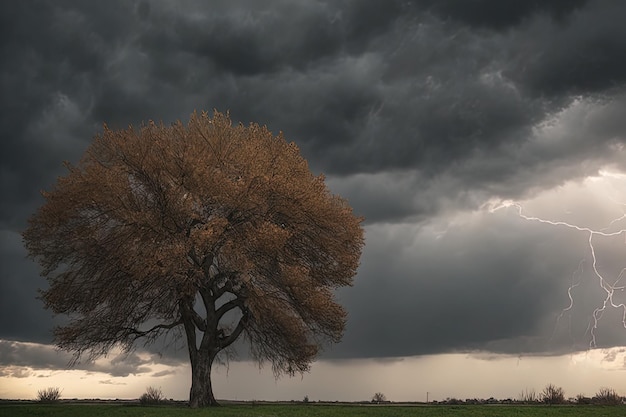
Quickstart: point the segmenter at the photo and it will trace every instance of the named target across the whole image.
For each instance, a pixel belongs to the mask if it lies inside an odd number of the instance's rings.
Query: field
[[[67,403],[46,405],[31,403],[29,404],[0,404],[0,417],[24,417],[28,416],[53,417],[80,417],[84,416],[97,417],[103,416],[146,417],[190,417],[197,416],[232,417],[442,417],[446,416],[461,417],[520,417],[525,416],[547,417],[556,416],[614,417],[626,415],[626,406],[554,406],[534,405],[530,406],[512,405],[463,405],[457,406],[437,405],[429,406],[369,405],[309,405],[295,404],[227,405],[219,408],[203,409],[189,409],[184,406],[159,406],[145,407],[134,404],[77,404]]]

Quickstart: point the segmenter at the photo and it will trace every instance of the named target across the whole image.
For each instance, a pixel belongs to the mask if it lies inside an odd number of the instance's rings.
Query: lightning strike
[[[622,303],[617,303],[614,299],[616,292],[623,292],[626,286],[619,283],[626,273],[626,268],[622,268],[616,279],[612,283],[598,270],[598,262],[596,254],[596,248],[594,245],[594,237],[611,237],[623,234],[626,242],[626,229],[621,229],[613,231],[609,231],[610,228],[621,220],[626,219],[626,213],[611,221],[608,226],[598,230],[560,220],[555,221],[524,214],[522,205],[514,201],[509,200],[505,200],[496,205],[490,203],[488,209],[490,213],[503,209],[513,208],[517,211],[517,215],[521,218],[527,221],[550,225],[556,227],[563,227],[586,233],[589,251],[591,256],[591,268],[595,277],[598,281],[600,288],[605,292],[605,297],[598,307],[596,307],[591,315],[590,321],[587,330],[590,336],[589,348],[593,348],[597,347],[596,340],[596,332],[600,320],[608,308],[620,309],[622,314],[622,325],[626,330],[626,304]],[[574,306],[574,300],[572,296],[572,290],[578,286],[581,282],[577,282],[571,284],[567,291],[570,304],[565,308],[561,312],[557,319],[557,323],[566,312],[571,310]],[[574,274],[575,276],[577,272],[582,270],[583,260]]]
[[[573,308],[574,304],[574,300],[572,294],[572,290],[580,285],[581,281],[575,282],[575,277],[583,274],[585,260],[581,260],[576,270],[572,275],[572,283],[567,291],[569,301],[569,305],[563,309],[557,318],[554,329],[552,337],[556,334],[558,324],[563,317],[567,311],[569,311]],[[571,331],[571,316],[570,318],[570,333]]]

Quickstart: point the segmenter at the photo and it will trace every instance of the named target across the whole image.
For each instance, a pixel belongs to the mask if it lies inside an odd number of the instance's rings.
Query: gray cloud
[[[109,379],[105,380],[102,380],[98,382],[99,384],[110,385],[126,385],[126,383],[120,382],[116,382]]]
[[[4,340],[0,340],[0,366],[29,366],[40,369],[66,369],[72,356],[62,352],[58,352],[53,348],[47,345],[32,343],[26,343]]]
[[[588,0],[551,0],[545,1],[535,0],[505,4],[496,0],[475,0],[470,2],[461,0],[420,0],[416,2],[426,10],[444,19],[451,19],[472,26],[497,30],[503,30],[520,24],[538,15],[543,15],[555,20],[561,21],[586,4]]]
[[[27,340],[48,343],[52,342],[52,329],[54,322],[49,312],[43,310],[43,304],[36,300],[37,289],[45,286],[45,281],[38,276],[39,268],[26,259],[26,252],[21,243],[21,238],[15,231],[1,230],[0,235],[0,303],[2,311],[0,315],[0,338],[11,338],[15,340]]]
[[[348,198],[357,213],[367,216],[368,241],[355,287],[340,293],[351,314],[344,342],[327,353],[330,357],[388,356],[485,349],[497,352],[555,353],[584,345],[584,327],[599,295],[597,285],[577,285],[578,309],[571,312],[573,337],[562,327],[547,341],[565,304],[573,267],[586,252],[585,239],[564,238],[562,232],[519,224],[514,214],[475,219],[473,224],[454,223],[493,198],[527,199],[606,169],[626,169],[624,154],[624,26],[620,19],[626,8],[622,1],[527,1],[504,5],[498,0],[292,2],[280,0],[233,2],[167,1],[95,4],[73,1],[0,3],[0,72],[3,81],[0,104],[0,339],[51,343],[51,328],[56,322],[35,298],[37,288],[45,285],[20,244],[27,217],[43,202],[38,191],[49,188],[63,171],[62,160],[76,161],[104,122],[115,128],[148,120],[185,120],[194,109],[230,110],[233,120],[258,122],[296,142],[316,172],[325,172],[332,190]],[[624,344],[623,332],[614,331],[611,311],[597,330],[599,345]],[[132,355],[105,372],[117,375],[148,371],[150,364]],[[46,352],[25,355],[33,366],[61,366]],[[160,361],[178,361],[185,355],[179,349],[152,347],[164,354]],[[4,353],[4,364],[27,364],[12,353]]]
[[[69,369],[69,365],[73,355],[58,350],[48,344],[28,343],[5,340],[0,340],[0,374],[24,377],[31,375],[29,369],[46,370],[52,371]],[[80,361],[71,368],[93,372],[105,373],[113,377],[123,377],[133,375],[154,373],[152,366],[156,364],[172,366],[177,366],[185,362],[168,358],[162,360],[161,356],[144,351],[116,355],[103,360],[93,361]],[[174,372],[170,370],[162,370],[153,374],[161,376]]]
[[[176,371],[174,370],[162,370],[164,371],[159,371],[152,374],[151,376],[154,377],[161,377],[176,374]]]
[[[0,377],[23,378],[27,378],[33,375],[33,372],[26,368],[21,367],[17,366],[10,366],[6,367],[0,367]]]
[[[617,1],[590,2],[585,8],[572,13],[566,21],[556,25],[548,19],[541,18],[528,22],[528,26],[516,34],[518,58],[512,60],[512,77],[518,80],[535,94],[553,96],[565,93],[574,94],[603,93],[610,95],[613,88],[621,88],[625,80],[624,73],[626,61],[620,53],[626,41],[626,33],[619,17],[624,13],[624,3]]]
[[[548,227],[522,220],[511,221],[510,212],[492,214],[477,214],[465,216],[453,224],[435,222],[419,227],[403,224],[390,227],[373,226],[367,229],[367,246],[359,279],[354,287],[342,292],[341,297],[351,313],[344,342],[327,354],[342,357],[400,356],[486,349],[491,351],[512,354],[562,353],[568,351],[587,348],[589,344],[588,326],[594,309],[601,306],[605,296],[591,270],[591,258],[585,233]],[[621,309],[608,309],[596,330],[598,346],[620,345],[626,342],[626,334],[615,325],[621,321]],[[603,255],[603,273],[611,278],[618,275],[620,251],[616,247],[623,245],[623,236],[596,242],[596,250]],[[569,305],[568,288],[574,284],[571,291],[575,308],[562,312]],[[618,305],[622,298],[619,294],[614,300]]]

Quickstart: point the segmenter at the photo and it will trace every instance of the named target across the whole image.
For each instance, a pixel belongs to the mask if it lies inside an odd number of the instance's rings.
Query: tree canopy
[[[35,213],[23,235],[26,249],[41,265],[50,287],[39,294],[47,309],[69,316],[68,324],[55,328],[55,341],[60,348],[94,359],[118,345],[129,352],[140,338],[149,343],[166,334],[186,340],[192,368],[191,406],[215,405],[209,373],[215,357],[243,334],[254,360],[271,363],[275,374],[305,372],[323,343],[340,341],[346,321],[346,312],[335,300],[334,289],[351,285],[358,266],[363,242],[362,219],[354,215],[346,201],[328,191],[323,175],[313,176],[298,147],[257,124],[233,125],[228,115],[217,112],[213,115],[193,113],[187,125],[179,121],[169,126],[150,122],[137,129],[113,130],[105,126],[76,165],[66,163],[68,171],[49,192],[44,192],[45,202]]]

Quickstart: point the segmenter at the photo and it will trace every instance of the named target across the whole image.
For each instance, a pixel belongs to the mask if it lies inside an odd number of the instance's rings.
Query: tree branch
[[[205,332],[207,329],[206,321],[195,311],[192,307],[190,313],[194,324],[200,331]]]
[[[247,322],[248,317],[248,313],[247,308],[244,313],[233,332],[227,336],[220,336],[218,341],[220,349],[222,349],[232,344],[240,335],[244,329]]]
[[[245,289],[245,284],[237,280],[239,273],[234,271],[228,271],[224,272],[220,272],[215,275],[211,278],[210,285],[211,290],[213,294],[214,299],[217,300],[218,299],[227,292],[232,293],[236,295]]]
[[[201,266],[201,264],[195,252],[195,248],[192,247],[187,254],[187,255],[192,261],[196,266]]]
[[[239,299],[241,298],[236,298],[225,303],[216,310],[216,319],[219,323],[219,321],[228,311],[234,310],[233,309],[238,307],[243,311],[244,309],[243,300]]]
[[[164,324],[158,324],[147,330],[143,331],[138,330],[134,328],[126,328],[129,334],[136,336],[137,338],[145,336],[152,332],[164,329],[165,330],[169,330],[179,325],[183,324],[182,318],[180,318],[172,323]]]

